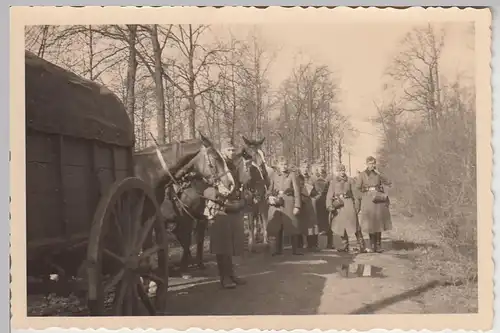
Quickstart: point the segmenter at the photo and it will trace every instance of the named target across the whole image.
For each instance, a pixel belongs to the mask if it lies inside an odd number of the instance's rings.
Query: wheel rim
[[[168,287],[168,247],[166,233],[164,226],[154,194],[144,182],[137,178],[127,178],[119,182],[115,183],[101,199],[97,208],[91,231],[87,256],[88,265],[89,309],[93,315],[101,315],[105,312],[107,296],[114,291],[112,306],[113,315],[122,316],[139,315],[145,312],[149,315],[164,313],[166,309],[166,295]],[[157,288],[151,296],[150,285]],[[103,273],[109,276],[104,277]]]

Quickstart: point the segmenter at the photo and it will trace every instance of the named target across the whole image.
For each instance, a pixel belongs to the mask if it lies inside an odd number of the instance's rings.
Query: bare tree
[[[425,28],[415,28],[406,35],[400,43],[401,50],[393,60],[387,71],[389,77],[403,87],[403,100],[405,104],[402,108],[406,111],[416,112],[424,114],[430,126],[434,128],[440,115],[442,104],[441,98],[442,86],[440,80],[440,60],[442,51],[444,44],[444,29],[438,34],[433,26],[429,23]]]

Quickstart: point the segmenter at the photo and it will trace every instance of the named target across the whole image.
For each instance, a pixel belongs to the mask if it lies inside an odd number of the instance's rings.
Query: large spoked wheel
[[[167,304],[168,274],[168,242],[165,228],[158,204],[152,190],[141,180],[137,178],[127,178],[113,184],[106,194],[100,199],[94,218],[90,234],[87,255],[88,303],[90,315],[114,315],[118,316],[155,315],[165,313]]]

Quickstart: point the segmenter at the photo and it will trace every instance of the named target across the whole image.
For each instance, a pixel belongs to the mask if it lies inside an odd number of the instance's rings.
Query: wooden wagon
[[[124,107],[118,98],[106,88],[54,65],[26,51],[25,55],[26,105],[26,143],[27,273],[30,278],[57,274],[60,281],[79,280],[87,299],[90,315],[110,315],[106,303],[111,298],[113,316],[144,314],[146,309],[151,316],[165,312],[168,283],[168,247],[166,234],[158,205],[152,190],[147,184],[134,176],[133,159],[134,131]]]

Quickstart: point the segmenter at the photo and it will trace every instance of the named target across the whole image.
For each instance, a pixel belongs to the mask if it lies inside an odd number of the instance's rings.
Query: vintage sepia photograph
[[[13,212],[19,254],[12,261],[19,273],[18,298],[26,318],[52,317],[53,327],[59,317],[117,317],[147,316],[181,318],[209,316],[233,317],[235,327],[242,327],[233,316],[305,316],[342,315],[354,322],[361,315],[480,315],[492,316],[492,247],[490,33],[491,15],[487,9],[419,9],[419,14],[405,14],[406,10],[348,9],[335,15],[337,9],[308,10],[239,8],[202,15],[204,8],[187,8],[182,21],[173,8],[144,10],[117,7],[115,19],[96,8],[95,17],[84,8],[32,8],[17,11],[22,39],[13,43],[22,71],[13,74],[21,84],[15,113],[19,130],[16,136],[18,171],[25,188],[17,188],[23,218]],[[357,327],[330,321],[330,329]],[[48,9],[55,23],[49,24]]]

